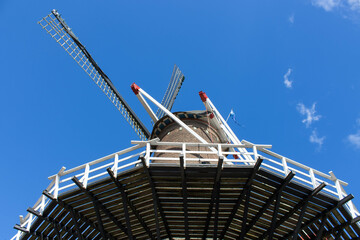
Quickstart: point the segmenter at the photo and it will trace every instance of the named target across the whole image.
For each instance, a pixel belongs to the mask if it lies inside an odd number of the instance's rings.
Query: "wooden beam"
[[[360,221],[360,216],[357,217],[349,221],[345,222],[341,224],[331,228],[326,231],[323,236],[326,238],[327,237],[333,234],[335,234],[339,231],[343,231],[343,229],[359,221]]]
[[[305,214],[306,210],[308,206],[308,200],[302,207],[299,216],[296,226],[296,227],[293,234],[293,240],[297,240],[301,225],[302,225],[302,221]]]
[[[96,198],[91,198],[93,205],[93,207],[95,211],[96,216],[100,231],[101,234],[104,239],[107,239],[104,228],[103,223],[102,217],[100,212],[100,208],[101,208],[99,203]],[[79,184],[81,184],[80,181]]]
[[[159,211],[166,231],[169,239],[173,239],[173,238],[168,225],[167,220],[161,206],[156,190],[155,186],[152,179],[151,175],[147,166],[146,165],[145,159],[144,156],[140,156],[141,161],[143,166],[144,171],[148,179],[150,187],[152,191],[153,201],[156,224],[157,232],[157,238],[160,239],[160,231],[158,215],[158,211]]]
[[[185,238],[186,240],[190,240],[189,230],[188,211],[188,206],[187,199],[188,195],[187,191],[186,176],[184,165],[184,156],[182,155],[180,155],[180,172],[182,184],[182,190],[183,204],[183,208],[184,216]]]
[[[61,240],[61,236],[59,231],[59,227],[65,231],[71,234],[75,234],[74,233],[72,229],[70,229],[61,223],[59,223],[54,219],[45,215],[45,214],[43,215],[39,212],[37,211],[33,208],[30,207],[26,210],[30,213],[38,217],[38,218],[48,222],[52,224],[57,236],[56,239]]]
[[[259,157],[256,162],[254,166],[253,170],[245,185],[234,206],[223,229],[223,230],[220,235],[220,239],[224,239],[224,237],[235,215],[239,207],[246,192],[246,189],[250,187],[252,183],[254,178],[260,167],[263,160]]]
[[[80,227],[79,222],[80,220],[81,224],[81,225],[90,227],[100,233],[100,230],[97,224],[94,223],[89,219],[82,214],[80,213],[70,205],[58,198],[57,199],[53,196],[46,190],[44,190],[43,193],[47,198],[51,199],[51,201],[56,203],[57,204],[69,213],[70,213],[71,216],[78,233],[77,235],[80,240],[84,239],[83,238]],[[114,240],[114,237],[110,234],[108,234],[108,237],[113,240]]]
[[[56,205],[57,205],[56,202],[50,201],[50,202],[45,209],[44,208],[43,214],[49,214]],[[33,221],[31,224],[30,228],[30,232],[34,232],[42,222],[40,221]],[[33,236],[28,232],[23,235],[22,234],[22,239],[27,239],[31,236]],[[20,226],[19,224],[18,226]]]
[[[87,197],[94,203],[94,207],[98,220],[100,221],[99,224],[100,231],[104,237],[106,237],[106,233],[104,229],[103,228],[101,218],[99,219],[100,214],[98,210],[100,209],[122,232],[127,235],[128,235],[128,231],[119,220],[117,220],[115,216],[109,211],[93,193],[88,189],[84,188],[80,181],[75,177],[73,177],[72,180]]]
[[[124,216],[125,214],[127,228],[130,229],[131,236],[128,237],[132,239],[133,238],[132,236],[132,232],[130,224],[130,219],[128,209],[128,205],[148,235],[150,239],[154,238],[151,232],[135,207],[130,200],[126,192],[124,187],[118,180],[111,169],[112,168],[108,168],[107,171],[110,176],[110,177],[121,193],[124,210]]]
[[[293,209],[286,214],[280,219],[274,223],[272,221],[272,225],[274,224],[274,230],[276,229],[282,224],[289,218],[298,210],[303,206],[322,190],[326,185],[327,184],[323,183],[316,188],[312,191],[304,198],[297,204],[296,204]],[[271,228],[269,229],[259,238],[263,239],[267,236],[268,236],[271,230]]]
[[[282,194],[282,192],[295,175],[295,173],[291,171],[282,182],[281,184],[266,202],[263,206],[257,213],[253,219],[252,219],[247,228],[245,232],[245,235],[251,229],[264,213],[270,206],[277,197],[278,195]]]
[[[245,197],[246,195],[245,200],[244,211],[242,219],[241,230],[240,234],[237,238],[237,240],[243,240],[246,234],[245,232],[247,227],[246,225],[247,221],[248,210],[250,201],[251,188],[251,184],[246,190]]]
[[[40,233],[37,231],[31,230],[33,229],[27,230],[27,229],[20,226],[21,225],[16,224],[14,227],[14,229],[18,230],[35,237],[39,237],[41,239],[56,239],[52,237],[50,237],[42,233]]]
[[[323,232],[325,225],[326,222],[329,214],[324,214],[326,215],[323,215],[321,219],[321,223],[319,227],[319,229],[316,235],[316,240],[320,240],[323,234]]]
[[[79,224],[78,219],[75,213],[73,208],[71,208],[69,209],[72,220],[74,223],[74,224],[76,231],[77,234],[76,234],[80,240],[83,240],[82,232]]]
[[[219,210],[219,206],[220,190],[220,181],[216,184],[218,184],[217,189],[218,189],[215,199],[215,208],[214,225],[213,240],[217,240],[218,238],[218,222]]]
[[[306,228],[313,224],[320,219],[321,219],[321,223],[319,229],[317,233],[317,238],[315,239],[321,239],[322,233],[322,232],[324,229],[324,225],[326,221],[328,215],[333,211],[340,207],[347,202],[354,198],[354,196],[350,194],[351,195],[348,195],[344,198],[329,207],[322,212],[318,214],[314,217],[302,225],[299,232],[300,232]],[[293,232],[288,233],[290,234],[286,234],[283,238],[286,239],[293,235]]]
[[[219,182],[220,182],[222,166],[224,159],[224,157],[223,156],[219,156],[219,158],[215,176],[214,181],[213,188],[212,192],[209,206],[206,220],[203,233],[202,239],[205,240],[207,237],[208,230],[210,223],[215,198],[217,197],[220,186]]]
[[[59,223],[53,223],[54,229],[57,235],[57,239],[60,240],[61,240],[61,235],[59,229]]]
[[[334,238],[334,240],[339,240],[342,233],[344,229],[339,229],[336,234]]]
[[[273,236],[274,233],[277,226],[276,225],[277,216],[279,207],[280,206],[281,198],[281,194],[278,194],[276,197],[276,201],[275,203],[274,210],[270,227],[268,231],[268,236],[269,234],[268,240],[272,240]]]
[[[98,199],[93,199],[90,195],[86,194],[86,192],[84,187],[83,186],[75,176],[73,179],[72,179],[75,184],[79,187],[81,191],[85,192],[85,195],[87,195],[91,200],[93,204],[93,208],[94,208],[97,220],[98,227],[100,231],[102,238],[107,239],[106,231],[104,229],[101,215],[99,210],[100,206],[98,202],[96,200]],[[80,231],[80,227],[77,220],[75,215],[71,215],[74,217],[75,226],[77,229],[79,233]]]

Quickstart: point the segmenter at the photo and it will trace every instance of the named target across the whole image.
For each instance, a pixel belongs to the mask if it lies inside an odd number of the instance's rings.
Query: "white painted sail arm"
[[[216,124],[219,129],[223,131],[223,132],[227,137],[227,138],[235,144],[242,144],[238,138],[236,136],[225,120],[224,120],[222,116],[208,97],[205,93],[201,91],[199,94],[202,101],[207,109],[210,109],[213,115],[213,119],[212,121]],[[244,156],[246,160],[252,160],[256,161],[255,156],[253,160],[249,155],[244,154],[246,155]],[[243,153],[247,153],[247,150],[243,148],[237,148],[239,152]]]
[[[149,115],[154,123],[155,123],[159,120],[158,119],[154,112],[153,112],[151,108],[140,92],[138,93],[140,94],[136,94],[137,97],[145,109],[146,111]]]
[[[182,127],[186,130],[202,143],[209,143],[205,140],[188,126],[182,121],[167,109],[158,102],[142,89],[134,83],[131,87],[135,94],[141,94],[148,99],[154,104],[158,107],[166,114]],[[216,152],[217,154],[217,150],[215,148],[211,147],[210,146],[211,151]]]
[[[140,93],[147,98],[158,107],[163,111],[171,118],[176,122],[182,127],[195,137],[201,142],[203,143],[207,143],[207,141],[205,140],[189,127],[177,117],[173,114],[167,109],[158,102],[142,89],[139,86],[137,89],[139,93]]]
[[[242,143],[240,141],[230,127],[219,112],[215,106],[208,97],[207,100],[207,102],[210,106],[213,111],[215,112],[216,116],[216,117],[220,118],[220,121],[225,127],[228,131],[233,141],[235,140],[234,144],[235,143],[238,144]]]

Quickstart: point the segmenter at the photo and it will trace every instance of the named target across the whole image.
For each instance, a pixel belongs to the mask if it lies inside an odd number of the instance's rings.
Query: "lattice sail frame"
[[[170,82],[161,103],[164,107],[170,111],[178,94],[183,82],[185,79],[184,75],[182,73],[179,68],[175,65],[174,66]],[[158,119],[162,118],[165,114],[165,112],[159,108],[156,113],[156,115]]]
[[[116,89],[110,80],[97,65],[85,48],[79,41],[77,37],[75,36],[56,10],[54,10],[49,14],[38,22],[47,33],[69,54],[88,75],[105,94],[135,131],[142,141],[149,138],[150,134],[149,132],[140,120],[121,96]]]

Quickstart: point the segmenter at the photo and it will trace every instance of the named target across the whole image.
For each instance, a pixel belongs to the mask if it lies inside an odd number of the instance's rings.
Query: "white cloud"
[[[352,134],[349,134],[347,137],[347,141],[356,148],[360,149],[360,129],[358,129],[356,133]],[[360,119],[359,117],[356,121],[357,127],[360,127]]]
[[[316,103],[313,103],[311,108],[307,108],[303,103],[299,103],[297,106],[297,110],[298,110],[300,114],[306,116],[306,118],[301,121],[308,127],[313,123],[311,122],[318,121],[321,117],[321,115],[316,115],[316,111],[315,109]]]
[[[360,130],[358,130],[357,133],[348,135],[347,139],[351,144],[357,148],[360,148]]]
[[[341,2],[341,0],[312,0],[312,4],[319,7],[323,8],[326,11],[331,11],[335,8],[340,6]],[[347,1],[351,1],[353,0],[349,0]]]
[[[343,16],[347,16],[346,11],[347,13],[356,12],[360,12],[360,0],[312,0],[312,4],[318,7],[320,7],[324,9],[326,11],[332,11],[336,9],[340,10],[341,11],[346,15]]]
[[[293,24],[295,19],[295,17],[293,13],[292,15],[290,15],[288,19],[291,24]]]
[[[360,148],[360,130],[358,130],[357,133],[353,134],[350,134],[347,138],[347,139],[354,147],[359,148]]]
[[[289,68],[288,69],[284,76],[284,83],[287,88],[292,88],[292,85],[293,81],[289,80],[289,77],[292,72],[292,70],[293,69]]]
[[[351,10],[355,11],[359,11],[360,9],[360,0],[348,0],[347,2]]]
[[[359,117],[356,121],[356,123],[359,127],[360,125],[360,119]]]
[[[325,136],[321,137],[318,136],[316,130],[313,130],[311,135],[310,136],[309,141],[310,139],[311,144],[312,143],[318,144],[318,147],[321,148],[325,139]]]

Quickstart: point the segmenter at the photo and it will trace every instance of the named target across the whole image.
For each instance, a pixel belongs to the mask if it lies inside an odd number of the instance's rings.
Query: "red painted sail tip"
[[[134,83],[131,85],[132,92],[133,91],[135,94],[136,96],[139,92],[140,87]]]
[[[205,102],[207,99],[208,98],[205,92],[201,91],[200,90],[199,95],[200,97],[203,102]]]

